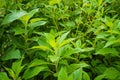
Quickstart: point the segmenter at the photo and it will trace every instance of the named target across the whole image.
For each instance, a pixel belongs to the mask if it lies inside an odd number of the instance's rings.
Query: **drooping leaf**
[[[106,69],[105,73],[104,71],[105,78],[109,79],[114,80],[119,76],[120,72],[116,69],[113,67],[109,67],[111,68]]]
[[[8,77],[6,72],[0,72],[0,80],[10,80]]]
[[[109,39],[107,43],[105,44],[104,48],[108,47],[116,43],[120,43],[120,39]]]
[[[63,67],[62,66],[58,74],[58,80],[68,80],[68,75],[65,68]]]
[[[99,50],[94,54],[97,54],[104,55],[111,54],[111,56],[118,56],[119,54],[119,52],[114,48],[103,48]]]
[[[3,20],[2,25],[8,24],[14,21],[27,14],[27,12],[25,11],[15,11],[17,12],[13,12],[9,14],[6,16],[5,17]]]
[[[16,59],[20,59],[21,58],[21,54],[19,50],[17,49],[13,49],[8,52],[7,50],[7,53],[0,58],[3,60]]]
[[[25,71],[23,77],[25,80],[28,79],[29,79],[37,75],[42,71],[43,71],[48,67],[42,66],[35,66],[37,67],[29,68],[26,70]]]

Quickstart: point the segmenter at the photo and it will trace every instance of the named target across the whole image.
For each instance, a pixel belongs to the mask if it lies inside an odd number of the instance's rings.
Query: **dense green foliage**
[[[0,0],[1,5],[0,6],[0,80],[120,80],[120,12],[119,14],[120,8],[120,0]]]

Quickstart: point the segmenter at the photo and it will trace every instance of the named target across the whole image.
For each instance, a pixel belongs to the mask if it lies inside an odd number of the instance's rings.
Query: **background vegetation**
[[[0,6],[0,80],[120,80],[120,11],[120,0],[0,0],[1,5]]]

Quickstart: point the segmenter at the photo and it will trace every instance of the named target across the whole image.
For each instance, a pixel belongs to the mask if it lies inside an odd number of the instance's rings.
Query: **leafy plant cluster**
[[[120,80],[120,16],[120,12],[119,14],[120,8],[120,0],[0,0],[1,5],[0,6],[0,80]]]

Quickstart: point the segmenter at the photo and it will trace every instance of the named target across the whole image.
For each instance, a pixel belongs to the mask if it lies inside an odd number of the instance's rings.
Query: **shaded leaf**
[[[21,57],[20,51],[18,49],[14,50],[16,49],[13,49],[11,50],[1,57],[2,61],[3,60],[16,59],[20,59]]]
[[[99,54],[104,55],[111,54],[111,56],[118,56],[119,55],[118,51],[114,48],[104,48],[99,50],[94,54]]]

